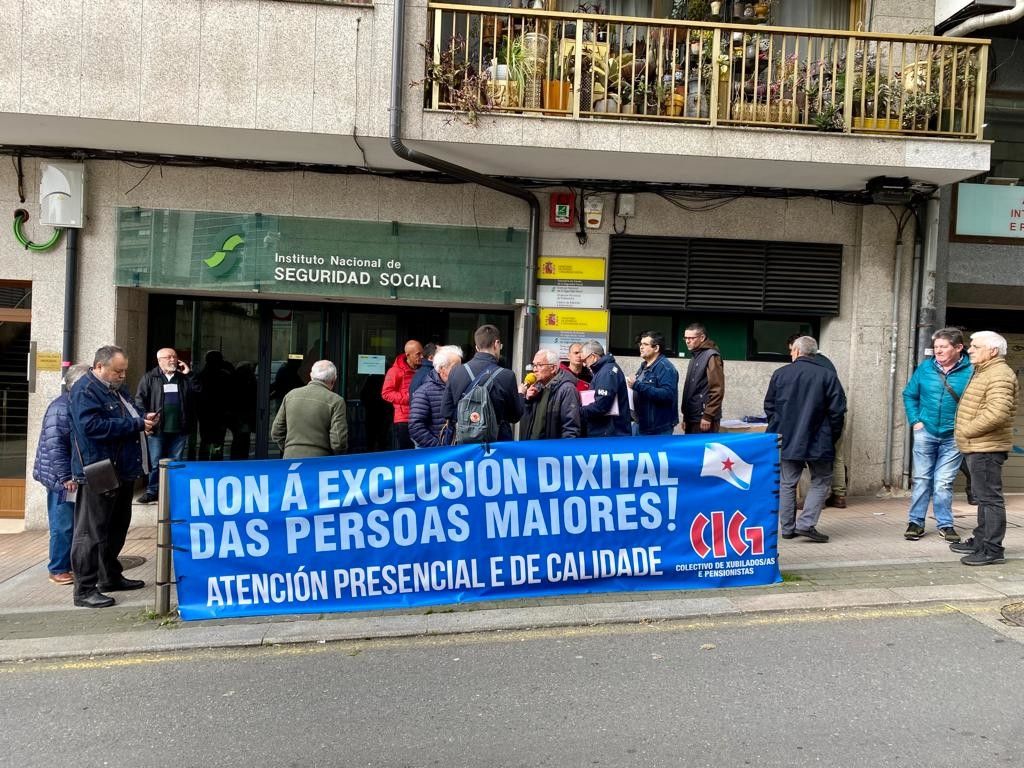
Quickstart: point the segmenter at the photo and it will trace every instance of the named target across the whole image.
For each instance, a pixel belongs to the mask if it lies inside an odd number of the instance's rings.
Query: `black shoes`
[[[838,495],[833,493],[828,496],[825,502],[825,506],[843,509],[847,508],[846,495]]]
[[[921,525],[911,522],[908,526],[904,536],[908,540],[918,540],[925,535],[925,528]]]
[[[102,584],[98,585],[99,589],[104,592],[117,591],[128,591],[142,589],[145,585],[144,581],[140,579],[121,578],[119,581],[108,584]]]
[[[142,495],[136,499],[136,503],[141,504],[152,504],[158,502],[158,497],[154,494],[153,494],[147,492]]]
[[[791,533],[782,533],[780,534],[781,538],[789,540],[789,539],[793,539],[796,538],[797,533],[793,532],[789,532]]]
[[[960,537],[952,526],[945,527],[940,527],[938,530],[946,542],[955,543],[960,542]]]
[[[806,538],[815,543],[825,543],[829,541],[829,536],[821,533],[813,526],[807,529],[797,529],[793,532],[796,536],[800,536]]]
[[[101,608],[113,606],[116,602],[114,598],[110,597],[99,592],[93,592],[88,594],[74,597],[74,605],[79,607],[96,608]]]
[[[955,553],[968,554],[973,554],[976,550],[975,542],[973,537],[963,541],[950,544],[949,549]]]
[[[1005,563],[1005,558],[1000,556],[992,555],[982,552],[975,552],[962,558],[960,562],[965,565],[972,566],[980,566]]]

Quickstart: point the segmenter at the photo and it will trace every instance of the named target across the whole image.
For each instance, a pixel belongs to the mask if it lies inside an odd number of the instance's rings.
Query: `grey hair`
[[[90,370],[90,366],[83,363],[80,363],[69,366],[64,375],[63,384],[65,388],[69,392],[76,382]]]
[[[598,340],[591,339],[584,343],[581,351],[584,357],[588,357],[592,354],[596,354],[600,357],[604,357],[605,351],[603,346]]]
[[[312,365],[310,373],[310,379],[324,383],[336,381],[337,377],[337,368],[330,360],[319,360]]]
[[[811,336],[800,336],[792,342],[792,347],[798,351],[803,356],[817,355],[818,349],[817,341]]]
[[[962,346],[964,342],[962,331],[958,328],[952,327],[948,327],[937,330],[933,333],[931,338],[933,342],[939,339],[945,340],[953,346]]]
[[[997,333],[990,331],[980,331],[973,333],[970,337],[972,341],[980,342],[981,345],[987,348],[995,349],[1000,357],[1006,357],[1008,346],[1006,339]]]
[[[557,351],[547,348],[541,348],[537,354],[543,356],[545,363],[557,366],[560,362],[560,357]]]
[[[440,370],[449,368],[457,364],[461,363],[463,356],[463,351],[461,347],[457,345],[444,345],[437,348],[434,354],[433,361],[433,365],[436,370]]]
[[[99,348],[96,352],[94,358],[93,367],[99,365],[108,366],[114,358],[118,355],[126,356],[124,351],[121,347],[114,345],[106,345]]]

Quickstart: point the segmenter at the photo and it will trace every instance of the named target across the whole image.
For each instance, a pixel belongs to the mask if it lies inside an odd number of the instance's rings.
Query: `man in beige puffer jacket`
[[[955,421],[955,440],[970,470],[972,490],[978,501],[978,522],[971,538],[964,542],[951,544],[950,550],[966,554],[960,561],[966,565],[987,565],[1005,562],[1003,543],[1006,526],[1006,516],[1002,486],[1001,469],[1012,447],[1012,426],[1016,412],[1018,385],[1016,373],[1006,364],[1007,341],[1001,336],[989,330],[972,334],[969,353],[974,372],[960,400]]]

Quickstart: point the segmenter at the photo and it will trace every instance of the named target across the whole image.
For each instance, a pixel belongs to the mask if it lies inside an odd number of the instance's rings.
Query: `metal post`
[[[154,612],[160,615],[167,615],[170,611],[171,563],[171,546],[169,485],[167,476],[170,459],[161,459],[159,463],[159,492],[157,527],[156,574],[156,594]]]

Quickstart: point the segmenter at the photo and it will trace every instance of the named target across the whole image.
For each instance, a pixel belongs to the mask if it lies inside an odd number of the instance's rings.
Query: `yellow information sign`
[[[574,280],[599,283],[603,285],[606,278],[606,260],[601,258],[551,257],[540,257],[538,264],[538,280],[542,282],[549,281]]]
[[[553,308],[541,308],[539,312],[540,322],[540,329],[542,333],[560,332],[571,332],[598,335],[606,335],[609,327],[609,312],[605,310]]]
[[[62,354],[58,352],[38,351],[36,354],[36,371],[59,372],[62,370]]]

